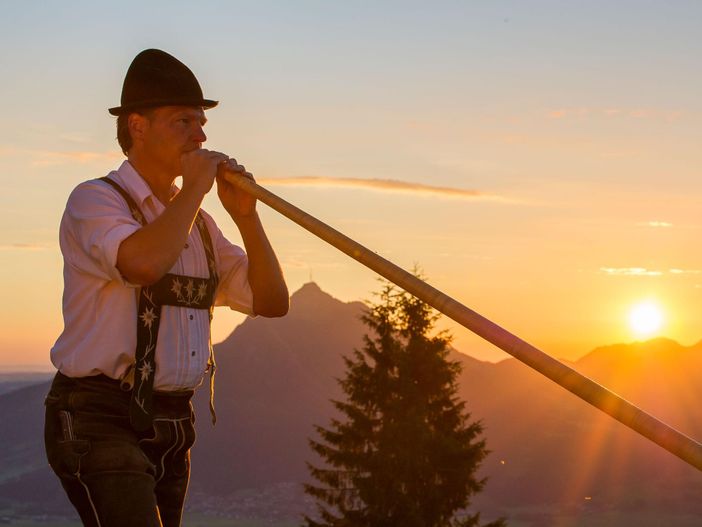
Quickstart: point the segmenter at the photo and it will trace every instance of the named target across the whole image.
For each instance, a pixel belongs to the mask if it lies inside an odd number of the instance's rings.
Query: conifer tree
[[[364,336],[364,347],[345,359],[346,375],[339,381],[347,400],[333,402],[340,416],[331,420],[330,428],[315,427],[321,440],[310,440],[310,447],[326,462],[324,467],[307,464],[311,475],[317,483],[305,485],[305,491],[317,500],[318,519],[304,517],[307,527],[474,527],[480,525],[479,513],[459,518],[455,515],[469,506],[471,496],[481,491],[486,481],[477,479],[475,473],[487,453],[485,440],[479,439],[483,428],[479,422],[471,422],[464,403],[457,396],[457,380],[461,364],[448,359],[450,338],[445,332],[431,336],[438,315],[427,304],[385,282],[375,304],[370,304],[362,320],[373,332]],[[502,519],[485,527],[505,526]]]

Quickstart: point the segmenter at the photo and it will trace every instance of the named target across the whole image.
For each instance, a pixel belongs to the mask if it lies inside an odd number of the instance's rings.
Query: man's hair
[[[129,115],[132,113],[136,113],[150,119],[154,110],[153,108],[149,108],[132,112],[121,114],[117,117],[117,139],[123,153],[127,155],[133,144],[133,141],[129,129]]]

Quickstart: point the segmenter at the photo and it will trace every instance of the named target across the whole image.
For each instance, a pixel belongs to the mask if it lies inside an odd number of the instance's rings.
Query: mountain
[[[309,456],[306,438],[310,435],[314,423],[325,423],[333,409],[328,399],[342,395],[335,379],[343,374],[343,356],[362,344],[363,327],[360,317],[364,305],[358,302],[348,304],[337,301],[310,282],[292,295],[290,312],[286,317],[279,319],[254,318],[246,320],[231,336],[215,347],[218,365],[216,379],[217,426],[211,427],[205,389],[199,391],[196,404],[199,421],[197,448],[193,450],[193,487],[208,492],[229,492],[241,487],[266,485],[279,481],[298,481],[305,470],[305,461]],[[199,478],[200,471],[208,477]]]
[[[57,479],[52,474],[45,459],[43,443],[43,402],[49,387],[50,382],[43,382],[0,395],[0,412],[3,424],[0,428],[0,444],[5,445],[0,451],[0,511],[6,510],[13,513],[32,515],[46,511],[51,513],[70,511],[70,506]]]
[[[517,507],[549,504],[553,508],[581,508],[604,510],[633,510],[650,508],[658,511],[683,510],[701,512],[697,503],[702,484],[702,476],[696,470],[615,420],[515,360],[511,359],[495,365],[485,378],[472,377],[464,370],[461,380],[461,393],[476,416],[483,418],[489,448],[494,452],[484,466],[490,479],[486,490],[476,503]],[[702,398],[702,386],[695,382],[696,373],[701,371],[702,357],[699,347],[685,348],[672,341],[659,339],[648,342],[598,348],[571,366],[665,422],[694,438],[702,438],[699,403]]]
[[[292,296],[290,313],[282,319],[249,318],[215,349],[218,362],[216,381],[217,426],[211,426],[206,385],[196,395],[198,438],[192,452],[193,468],[188,508],[204,512],[263,518],[295,518],[312,504],[300,491],[299,482],[307,480],[306,461],[314,461],[306,440],[314,434],[314,425],[327,425],[334,412],[330,399],[343,397],[336,379],[344,375],[343,357],[361,346],[366,327],[360,322],[364,304],[340,302],[309,282]],[[523,520],[522,525],[556,525],[551,518],[566,513],[574,517],[623,511],[629,515],[641,510],[667,519],[665,525],[675,525],[670,513],[700,514],[701,473],[512,358],[493,365],[453,350],[452,358],[461,362],[460,393],[473,417],[482,421],[490,454],[480,472],[489,479],[483,493],[475,498],[475,508],[489,516],[504,515]],[[667,339],[597,348],[571,366],[694,438],[702,437],[699,403],[702,398],[702,385],[696,378],[702,364],[702,343],[687,348]],[[0,487],[0,513],[5,509],[58,513],[71,509],[44,460],[42,440],[43,398],[49,386],[43,383],[0,394],[0,412],[6,425],[0,429]]]
[[[23,387],[38,384],[52,377],[52,373],[42,372],[25,372],[18,371],[14,372],[0,372],[0,394],[7,393]]]

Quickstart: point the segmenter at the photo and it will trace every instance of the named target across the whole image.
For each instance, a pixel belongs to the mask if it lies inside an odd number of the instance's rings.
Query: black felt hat
[[[155,49],[148,49],[139,53],[132,62],[126,74],[121,95],[121,106],[108,109],[110,114],[117,116],[141,109],[162,106],[178,105],[187,106],[198,106],[208,109],[217,105],[218,101],[204,99],[201,88],[195,76],[187,66],[171,55],[163,51]]]

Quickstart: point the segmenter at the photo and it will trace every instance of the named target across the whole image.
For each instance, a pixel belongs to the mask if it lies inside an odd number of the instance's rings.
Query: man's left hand
[[[224,178],[224,173],[228,173],[254,181],[253,175],[245,169],[244,165],[239,165],[234,158],[230,158],[227,162],[220,163],[217,173],[217,190],[219,198],[225,208],[234,220],[253,215],[256,209],[256,198],[252,196],[248,193],[236,187]]]

